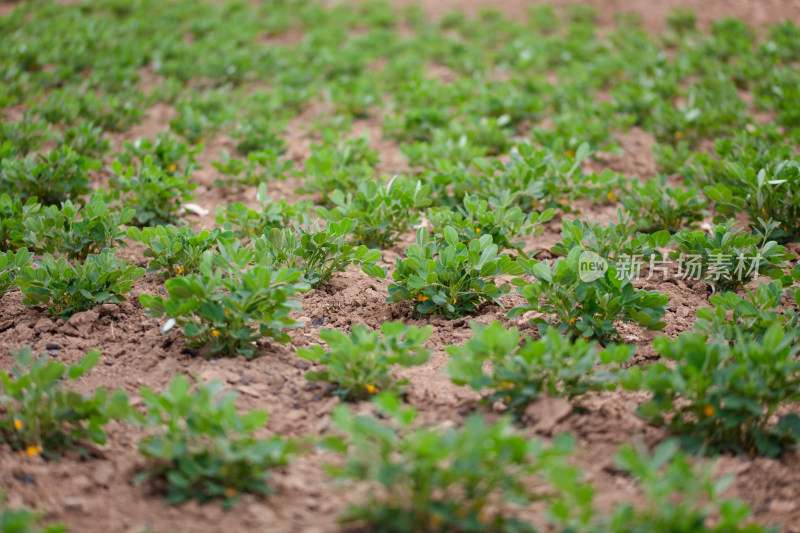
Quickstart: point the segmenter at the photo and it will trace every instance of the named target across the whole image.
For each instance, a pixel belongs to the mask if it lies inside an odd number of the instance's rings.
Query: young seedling
[[[498,246],[492,242],[492,235],[484,235],[465,244],[459,241],[457,232],[451,225],[443,229],[443,240],[431,239],[429,231],[424,227],[417,230],[417,242],[406,249],[406,259],[398,259],[393,275],[394,283],[390,284],[388,302],[412,301],[420,315],[441,314],[448,318],[455,318],[471,313],[484,301],[495,301],[509,292],[512,286],[505,284],[497,287],[493,279],[503,275],[514,275],[523,273],[521,267],[507,255],[498,255]]]
[[[268,483],[271,469],[287,464],[297,449],[297,444],[277,435],[265,441],[255,438],[254,433],[265,426],[268,417],[267,412],[256,410],[239,415],[235,407],[236,392],[223,393],[221,382],[212,382],[207,385],[197,384],[193,393],[185,376],[176,376],[166,391],[160,394],[146,387],[141,389],[146,411],[142,420],[149,435],[139,442],[139,453],[148,459],[148,467],[133,481],[159,480],[166,483],[166,497],[169,504],[178,504],[193,499],[203,503],[218,499],[222,500],[225,508],[231,507],[243,493],[266,494],[273,492]]]
[[[120,161],[114,161],[111,169],[113,176],[109,180],[112,190],[111,198],[120,199],[127,206],[135,210],[134,222],[140,227],[181,223],[179,213],[187,202],[195,198],[191,192],[197,187],[196,183],[189,182],[188,173],[182,175],[165,170],[156,164],[147,156],[137,170],[132,165],[124,169]]]
[[[773,324],[764,333],[760,342],[744,336],[732,345],[723,339],[710,341],[707,336],[686,331],[676,339],[658,337],[653,343],[659,354],[674,364],[659,362],[646,368],[632,367],[623,381],[624,387],[634,390],[642,390],[652,393],[652,399],[640,406],[639,413],[653,424],[666,427],[681,436],[681,442],[691,450],[712,454],[727,452],[757,454],[776,456],[786,449],[794,449],[800,439],[800,417],[795,413],[778,414],[779,407],[800,401],[800,361],[796,360],[800,349],[793,331],[783,332],[783,324]]]
[[[66,319],[78,312],[87,310],[102,303],[118,303],[126,300],[124,294],[130,292],[133,282],[145,275],[145,269],[128,264],[123,260],[117,260],[115,249],[87,256],[83,263],[70,263],[64,257],[56,259],[51,254],[45,254],[42,260],[24,268],[19,272],[16,281],[24,297],[23,304],[30,306],[47,306],[50,315]]]
[[[240,270],[214,267],[214,257],[207,251],[199,267],[199,273],[168,279],[165,284],[168,297],[140,295],[140,303],[147,308],[148,316],[169,318],[162,329],[165,334],[175,325],[183,327],[184,334],[192,347],[210,346],[209,356],[223,356],[234,357],[241,355],[250,360],[258,354],[257,340],[265,337],[283,343],[291,339],[282,329],[302,326],[289,316],[291,311],[300,309],[300,303],[292,298],[295,292],[308,289],[308,285],[300,280],[301,272],[283,268],[277,271],[261,265]]]
[[[383,322],[380,333],[355,324],[349,336],[339,330],[321,330],[320,337],[329,347],[327,351],[320,345],[297,350],[298,356],[325,365],[324,370],[307,372],[306,376],[308,380],[329,382],[336,385],[333,394],[347,401],[356,401],[363,400],[382,391],[391,391],[395,394],[402,395],[408,380],[398,380],[392,376],[391,367],[397,365],[408,367],[423,364],[428,361],[431,351],[422,347],[432,333],[432,325],[423,328],[407,327],[402,322]]]
[[[243,203],[228,204],[226,208],[217,205],[217,214],[215,221],[227,230],[232,230],[238,239],[253,239],[262,235],[271,229],[288,227],[295,221],[300,220],[312,208],[313,200],[301,200],[290,205],[285,199],[275,203],[267,194],[266,184],[261,183],[258,188],[257,198],[260,210],[248,209]]]
[[[596,342],[589,343],[582,337],[573,342],[564,337],[554,328],[547,329],[539,340],[526,339],[520,346],[520,334],[517,328],[507,328],[497,321],[488,326],[472,325],[473,336],[464,346],[447,346],[447,352],[451,357],[447,372],[455,385],[467,385],[479,392],[490,390],[489,403],[502,402],[521,420],[528,405],[542,396],[576,398],[591,390],[613,390],[618,382],[620,365],[629,359],[633,351],[632,347],[624,345],[599,348]],[[487,373],[484,368],[487,361],[491,363],[491,370]]]
[[[534,494],[525,480],[560,467],[572,447],[572,440],[566,436],[557,437],[548,448],[513,431],[507,418],[490,425],[480,415],[471,415],[462,426],[444,429],[436,427],[415,427],[415,409],[401,407],[399,398],[388,394],[380,394],[375,401],[382,415],[382,421],[366,415],[356,415],[343,405],[333,411],[333,420],[341,435],[327,438],[324,446],[345,457],[343,464],[327,468],[337,479],[369,482],[381,488],[370,492],[366,500],[352,505],[344,516],[344,522],[358,522],[376,530],[396,532],[492,531],[511,532],[534,532],[532,527],[514,517],[514,505],[527,505],[536,500],[550,500],[550,495]]]
[[[329,222],[323,230],[317,222],[301,225],[297,224],[293,229],[274,229],[254,240],[255,255],[258,262],[263,262],[276,268],[288,268],[302,271],[303,280],[316,289],[326,284],[336,272],[343,272],[349,265],[358,264],[366,274],[383,279],[386,273],[385,269],[377,265],[382,253],[378,250],[369,250],[365,245],[355,246],[348,242],[356,223],[351,219],[345,218],[337,222]]]
[[[330,211],[324,207],[318,207],[316,213],[322,220],[337,222],[349,217],[356,222],[353,232],[354,243],[366,245],[371,248],[390,248],[407,229],[418,223],[420,210],[430,204],[431,189],[419,181],[415,182],[396,177],[390,180],[384,185],[369,181],[359,183],[356,191],[348,193],[337,189],[331,193],[330,198],[333,207]]]
[[[434,234],[441,234],[446,226],[451,226],[457,230],[460,242],[467,244],[472,240],[489,234],[494,244],[501,250],[511,250],[523,257],[528,258],[524,250],[524,242],[512,242],[522,236],[535,236],[541,234],[544,230],[543,224],[551,220],[555,213],[555,209],[548,209],[541,213],[535,212],[525,215],[518,206],[513,205],[514,199],[513,195],[505,195],[502,200],[494,199],[490,201],[479,200],[478,196],[465,195],[461,206],[455,211],[448,208],[436,208],[428,210],[428,218],[432,225]]]
[[[14,252],[10,250],[4,253],[0,252],[0,297],[7,292],[11,291],[15,286],[15,280],[20,271],[31,263],[33,258],[29,251],[25,248],[21,248]]]
[[[204,254],[222,244],[232,242],[233,236],[231,231],[214,228],[210,231],[206,229],[197,234],[192,229],[185,227],[169,226],[146,227],[142,230],[134,227],[128,228],[127,235],[131,240],[145,244],[144,256],[152,258],[148,265],[147,273],[159,272],[166,277],[174,277],[180,275],[186,275],[197,272]]]
[[[510,318],[532,310],[548,314],[547,318],[537,317],[530,320],[534,324],[557,326],[558,331],[570,338],[583,337],[606,343],[620,336],[614,322],[621,321],[634,323],[651,330],[660,330],[667,324],[661,320],[668,303],[668,296],[655,291],[636,290],[627,276],[619,276],[614,265],[589,277],[581,268],[586,261],[580,257],[587,252],[579,248],[573,248],[566,257],[552,263],[522,260],[520,262],[526,273],[534,277],[534,281],[529,283],[521,279],[514,280],[518,292],[528,301],[528,305],[517,306],[507,313]]]
[[[782,269],[787,266],[784,261],[795,258],[793,254],[787,253],[786,248],[769,239],[771,232],[777,227],[777,223],[768,223],[760,219],[762,230],[760,234],[753,234],[743,229],[734,229],[734,220],[713,226],[709,232],[684,230],[673,236],[678,248],[669,254],[671,258],[678,259],[685,276],[691,276],[709,283],[714,290],[735,291],[760,275],[768,275],[774,279],[783,277]]]
[[[104,250],[124,245],[124,225],[132,221],[136,213],[134,209],[128,208],[115,209],[108,206],[103,195],[92,195],[84,206],[75,205],[69,200],[61,203],[61,207],[51,206],[43,209],[37,214],[28,216],[24,222],[23,240],[37,254],[63,255],[73,260],[83,261],[90,254],[99,254]]]
[[[58,458],[62,453],[71,448],[87,453],[81,446],[86,440],[98,444],[105,444],[106,438],[103,428],[109,420],[126,416],[129,408],[125,391],[119,390],[110,396],[105,388],[97,388],[91,396],[83,395],[67,387],[67,383],[78,379],[98,363],[101,353],[96,350],[89,352],[80,362],[69,367],[44,355],[39,358],[35,358],[30,347],[24,347],[18,351],[12,350],[15,367],[8,371],[0,370],[0,438],[14,449],[28,456],[44,455],[49,458]]]

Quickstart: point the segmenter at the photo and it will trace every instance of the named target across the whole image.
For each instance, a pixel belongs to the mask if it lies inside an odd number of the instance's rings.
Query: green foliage
[[[31,152],[38,149],[50,136],[49,128],[46,122],[42,120],[32,119],[30,113],[23,110],[22,119],[17,121],[3,120],[0,124],[0,144],[7,143],[22,155],[27,155]]]
[[[395,282],[389,285],[389,302],[412,301],[420,315],[442,314],[447,318],[455,318],[471,313],[484,301],[495,301],[510,291],[510,285],[497,286],[492,279],[502,275],[513,275],[523,273],[518,264],[507,255],[498,255],[498,246],[492,242],[492,235],[484,235],[465,244],[459,241],[457,232],[451,225],[443,229],[443,240],[432,239],[427,229],[423,227],[417,230],[416,243],[407,248],[405,259],[397,259],[396,268],[392,276]]]
[[[715,208],[720,214],[714,221],[719,222],[743,210],[749,214],[752,228],[756,230],[758,219],[775,220],[776,226],[772,234],[773,238],[781,242],[800,240],[800,162],[793,160],[784,160],[757,171],[753,168],[747,168],[742,163],[734,162],[728,163],[726,168],[735,181],[729,186],[722,183],[706,186],[704,190],[709,199],[715,202]]]
[[[159,272],[166,277],[174,277],[178,275],[186,275],[197,272],[205,252],[213,249],[221,243],[231,242],[233,238],[232,231],[214,228],[210,231],[205,229],[197,233],[188,227],[165,226],[147,227],[141,230],[134,227],[127,229],[127,236],[133,241],[142,243],[146,246],[143,256],[152,258],[149,263],[147,273]]]
[[[103,137],[103,129],[90,123],[84,123],[78,126],[66,129],[59,141],[59,147],[67,146],[82,156],[99,159],[106,155],[110,149],[110,141]]]
[[[195,197],[191,192],[197,187],[196,183],[189,182],[187,174],[181,175],[165,170],[146,157],[138,169],[130,166],[123,170],[122,164],[118,161],[113,162],[111,171],[113,175],[109,180],[113,197],[120,198],[126,206],[135,210],[134,222],[140,226],[147,226],[180,223],[179,211],[183,208],[184,204]]]
[[[760,341],[768,328],[774,324],[778,324],[785,330],[792,330],[798,327],[800,316],[797,311],[792,309],[782,310],[782,299],[786,293],[780,280],[776,280],[766,284],[760,281],[756,290],[745,289],[745,298],[732,292],[712,295],[709,299],[714,308],[702,307],[697,311],[697,319],[694,324],[694,332],[731,343],[736,343],[739,339],[747,337]],[[800,291],[794,291],[794,302],[800,306]]]
[[[428,361],[431,352],[421,346],[429,339],[433,329],[430,325],[423,328],[407,327],[401,322],[383,322],[380,333],[360,325],[353,325],[349,336],[338,330],[322,330],[319,336],[330,347],[327,351],[319,345],[298,350],[298,356],[325,365],[323,370],[306,372],[307,380],[331,382],[337,386],[333,394],[345,400],[352,401],[364,400],[371,395],[384,391],[390,391],[395,394],[402,395],[408,380],[399,381],[391,375],[390,366],[397,365],[408,367],[423,364]]]
[[[35,198],[44,205],[54,205],[67,199],[76,201],[89,192],[89,171],[101,169],[101,162],[81,156],[68,147],[61,147],[44,154],[30,155],[21,159],[7,158],[0,159],[0,186],[5,192],[18,194],[22,200],[27,202],[31,198]]]
[[[126,300],[124,294],[130,292],[133,282],[142,277],[146,271],[116,258],[116,250],[105,250],[99,254],[89,254],[83,263],[70,263],[63,257],[56,259],[51,254],[45,254],[40,261],[24,268],[20,271],[16,281],[24,296],[23,304],[30,306],[47,305],[48,314],[66,319],[78,312],[87,310],[102,303],[118,303]]]
[[[784,261],[794,258],[794,255],[786,252],[786,248],[768,238],[777,225],[760,220],[762,227],[761,233],[755,235],[743,229],[734,229],[734,219],[714,226],[708,232],[684,230],[673,236],[678,248],[669,254],[671,258],[679,260],[686,276],[692,276],[708,283],[715,289],[735,291],[759,275],[768,275],[774,278],[782,277],[781,269],[787,266]]]
[[[212,135],[232,121],[235,110],[229,99],[227,88],[216,90],[190,91],[187,97],[175,105],[179,115],[169,122],[169,128],[182,136],[191,144],[202,144],[206,136]]]
[[[207,251],[199,267],[200,273],[168,279],[165,284],[168,297],[141,295],[140,302],[148,311],[148,316],[169,318],[161,330],[166,333],[176,324],[182,327],[191,347],[210,346],[209,356],[243,356],[248,359],[255,357],[258,351],[257,341],[264,337],[283,343],[291,339],[282,329],[301,326],[289,316],[291,311],[300,309],[300,303],[290,298],[295,292],[307,289],[308,285],[300,281],[300,272],[283,268],[276,270],[263,266],[255,266],[242,271],[230,271],[224,268],[214,268],[213,256]]]
[[[4,193],[0,197],[0,251],[6,251],[16,249],[24,244],[22,237],[24,230],[24,224],[28,217],[35,215],[40,211],[41,205],[37,202],[35,197],[29,198],[26,202],[22,202],[17,193],[13,198],[9,195]]]
[[[637,223],[639,230],[648,233],[665,230],[674,233],[703,219],[705,203],[700,197],[699,191],[693,186],[685,189],[666,186],[666,175],[658,179],[652,179],[642,184],[635,183],[625,194],[622,203]]]
[[[331,210],[321,207],[317,207],[316,214],[323,220],[338,222],[345,218],[353,219],[356,223],[353,232],[354,243],[366,245],[371,248],[389,248],[411,227],[419,222],[419,211],[431,202],[431,189],[419,181],[415,182],[395,177],[384,185],[369,181],[359,183],[355,192],[345,192],[337,189],[331,193],[329,199],[333,206]]]
[[[512,250],[523,257],[529,257],[524,251],[524,243],[512,241],[523,236],[535,236],[541,234],[545,229],[539,225],[550,221],[555,214],[555,209],[548,209],[541,213],[533,212],[526,215],[518,206],[512,205],[513,197],[505,196],[503,200],[479,200],[478,196],[465,195],[463,201],[456,211],[446,208],[436,208],[428,210],[428,217],[432,225],[434,234],[441,234],[446,226],[450,226],[457,230],[460,243],[467,244],[473,239],[486,235],[490,235],[494,244],[501,250]]]
[[[229,134],[237,141],[236,150],[240,155],[247,155],[252,152],[259,151],[263,151],[272,154],[282,155],[285,151],[285,142],[279,135],[280,130],[284,129],[285,125],[280,124],[276,126],[271,123],[270,119],[259,116],[253,118],[251,122],[239,123],[236,128]]]
[[[4,495],[0,491],[0,533],[65,533],[67,528],[60,525],[53,525],[40,529],[37,525],[43,513],[22,508],[14,509],[9,508],[5,503]]]
[[[71,448],[82,450],[81,443],[87,440],[99,444],[107,442],[103,428],[110,419],[124,417],[129,410],[126,393],[120,389],[110,396],[105,388],[96,388],[92,396],[84,396],[65,386],[71,381],[77,380],[96,365],[100,357],[100,352],[96,350],[89,352],[80,362],[69,367],[44,355],[37,359],[28,346],[17,351],[11,350],[16,367],[7,372],[0,369],[0,438],[15,450],[19,450],[30,456],[42,454],[50,458],[58,458],[60,454]]]
[[[84,206],[75,205],[69,200],[61,203],[61,208],[50,206],[35,214],[29,215],[23,223],[24,229],[23,240],[36,253],[62,254],[73,260],[83,260],[90,254],[98,254],[104,249],[122,245],[125,234],[121,226],[130,222],[135,217],[135,210],[130,208],[115,209],[108,206],[102,195],[92,195]]]
[[[517,306],[508,313],[508,317],[515,317],[529,311],[536,311],[550,315],[549,319],[538,317],[531,319],[531,324],[542,324],[557,325],[557,330],[571,339],[580,336],[590,339],[596,339],[604,343],[620,336],[614,322],[632,322],[651,330],[661,330],[666,324],[662,321],[669,298],[656,291],[635,290],[629,278],[618,275],[617,269],[611,265],[601,276],[589,281],[583,281],[581,268],[586,264],[581,258],[582,248],[572,248],[566,258],[557,259],[554,263],[520,260],[524,270],[535,278],[533,282],[528,283],[520,279],[514,281],[518,292],[527,300],[528,305]]]
[[[25,248],[20,248],[15,251],[9,250],[6,253],[0,252],[0,297],[14,287],[16,277],[22,269],[28,266],[32,261],[32,257],[29,251]]]
[[[626,262],[630,264],[634,259],[638,260],[650,257],[656,258],[662,256],[658,249],[667,246],[671,241],[670,233],[664,229],[651,234],[637,233],[638,225],[631,217],[623,214],[622,210],[617,210],[618,223],[611,222],[606,226],[593,222],[566,218],[562,219],[562,241],[550,249],[555,255],[566,256],[572,249],[579,248],[592,252],[611,263],[619,266]]]
[[[525,479],[558,467],[572,446],[571,438],[557,438],[548,449],[536,441],[529,441],[512,430],[507,418],[489,426],[479,415],[470,416],[460,428],[415,428],[416,411],[412,408],[401,408],[398,398],[382,393],[376,401],[386,421],[380,421],[367,415],[355,415],[342,405],[333,412],[333,421],[344,436],[326,438],[325,446],[346,457],[343,466],[329,466],[329,471],[339,479],[371,482],[380,486],[381,490],[371,491],[367,500],[352,506],[344,516],[344,521],[358,521],[373,529],[388,532],[462,532],[471,531],[532,532],[533,528],[513,517],[513,505],[525,506],[549,496],[531,491]]]
[[[723,339],[709,341],[707,336],[690,332],[683,333],[676,339],[658,337],[653,344],[659,354],[675,365],[658,362],[643,370],[639,367],[631,368],[623,383],[627,388],[652,392],[652,399],[640,407],[640,414],[655,425],[662,425],[681,435],[683,444],[693,450],[709,453],[725,452],[761,454],[777,457],[784,449],[795,448],[800,437],[800,417],[795,413],[778,415],[777,411],[781,406],[800,401],[800,362],[796,358],[799,350],[794,331],[784,332],[781,324],[773,324],[765,331],[761,340],[755,341],[744,336],[731,345]]]
[[[212,162],[212,166],[222,174],[227,177],[227,181],[216,179],[214,184],[220,187],[228,185],[237,190],[243,186],[255,186],[276,179],[284,179],[292,164],[291,160],[285,160],[276,152],[272,150],[252,151],[247,154],[247,161],[231,157],[227,151],[221,151],[222,162]]]
[[[366,274],[381,278],[385,277],[385,269],[377,265],[382,253],[378,250],[369,250],[365,245],[355,246],[347,242],[356,224],[352,219],[344,218],[337,222],[329,222],[323,230],[317,222],[301,225],[297,223],[293,229],[273,229],[253,241],[257,259],[276,268],[288,268],[302,271],[303,280],[316,289],[326,284],[332,277],[335,272],[341,272],[351,265],[359,265]]]
[[[619,504],[610,517],[599,522],[593,532],[610,531],[616,533],[629,533],[649,531],[690,531],[700,533],[751,533],[776,532],[771,528],[766,529],[754,524],[743,525],[748,521],[750,510],[746,504],[735,500],[723,499],[721,493],[734,481],[732,476],[715,479],[712,472],[713,464],[695,467],[688,457],[679,450],[676,441],[668,440],[660,444],[651,454],[641,442],[635,446],[623,445],[616,459],[618,467],[630,474],[641,488],[644,498],[644,506],[638,507],[628,503]]]
[[[476,172],[463,175],[454,185],[454,193],[476,195],[481,199],[500,201],[509,197],[525,212],[553,209],[557,209],[564,213],[578,212],[573,201],[586,196],[605,200],[610,192],[618,186],[619,176],[610,171],[591,175],[583,174],[580,164],[592,154],[589,144],[583,143],[574,152],[570,151],[565,157],[558,157],[550,150],[537,149],[531,145],[521,144],[517,146],[517,151],[511,154],[508,164],[496,159],[477,159],[472,162]],[[447,171],[434,178],[434,183],[443,180],[442,186],[454,180]]]
[[[573,342],[562,336],[552,327],[543,333],[541,340],[526,339],[520,346],[520,334],[517,328],[508,329],[498,322],[494,322],[489,326],[472,325],[473,337],[463,346],[450,345],[446,349],[451,358],[448,367],[448,373],[455,384],[469,386],[479,392],[490,389],[489,402],[503,402],[518,418],[522,418],[526,407],[542,396],[575,398],[591,390],[613,390],[617,384],[620,365],[629,359],[634,349],[625,345],[611,346],[603,350],[581,338]],[[487,373],[484,368],[487,361],[491,364],[491,370]]]
[[[379,153],[369,147],[369,139],[365,136],[354,140],[349,139],[337,144],[335,138],[328,134],[324,137],[322,145],[311,145],[311,155],[305,162],[306,171],[300,174],[305,180],[303,185],[297,189],[298,193],[319,193],[323,194],[321,201],[326,204],[330,203],[328,196],[337,189],[346,193],[356,191],[359,183],[368,177],[372,176],[374,166],[379,162]]]
[[[280,228],[289,226],[293,220],[299,219],[310,210],[313,204],[312,200],[303,200],[290,204],[284,200],[275,203],[268,197],[265,184],[259,184],[257,199],[260,205],[260,210],[250,209],[240,202],[233,204],[228,204],[224,210],[221,206],[217,206],[217,215],[214,220],[219,224],[223,224],[225,230],[233,230],[235,236],[240,239],[251,239],[261,235],[273,228]]]
[[[127,141],[123,143],[124,152],[118,155],[117,159],[121,164],[126,166],[144,162],[150,160],[152,164],[171,174],[177,175],[181,173],[190,174],[192,170],[198,166],[195,156],[204,150],[203,144],[192,146],[185,142],[181,141],[167,132],[158,132],[155,142],[143,137],[131,142]]]
[[[216,381],[206,385],[197,384],[194,392],[190,391],[189,383],[185,376],[176,376],[166,391],[160,395],[148,388],[140,389],[146,409],[144,423],[149,435],[139,442],[139,453],[149,460],[146,470],[136,478],[137,483],[149,479],[165,481],[167,503],[178,504],[193,499],[203,503],[217,499],[223,500],[224,507],[231,507],[242,493],[267,494],[274,491],[267,484],[272,469],[287,464],[297,447],[296,443],[277,436],[262,441],[253,435],[267,424],[267,412],[256,410],[239,415],[236,410],[235,401],[237,394],[233,392],[222,393],[222,383]]]

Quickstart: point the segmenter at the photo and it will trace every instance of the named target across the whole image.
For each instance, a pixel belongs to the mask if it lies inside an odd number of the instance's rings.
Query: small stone
[[[260,398],[261,394],[251,386],[247,385],[241,385],[237,387],[238,390],[243,393],[256,398]]]
[[[793,511],[797,506],[797,502],[786,500],[774,500],[770,503],[769,508],[771,512],[780,513],[788,513]]]
[[[222,369],[208,368],[198,373],[201,380],[207,383],[213,381],[217,381],[233,383],[238,383],[241,379],[239,375],[233,372]]]
[[[108,487],[110,481],[114,474],[114,469],[112,465],[108,463],[102,463],[97,466],[94,471],[92,477],[95,483],[100,486]]]
[[[113,304],[105,303],[107,304],[102,304],[96,308],[101,316],[113,316],[117,314],[119,310],[119,305]]]
[[[71,511],[83,511],[84,507],[84,500],[80,498],[74,497],[67,497],[63,499],[63,504],[66,510]]]
[[[54,350],[56,351],[61,349],[60,345],[56,343],[48,343],[46,346],[46,350]]]
[[[40,318],[36,323],[33,328],[34,332],[39,334],[47,332],[55,331],[56,327],[54,323],[50,320],[46,318]]]
[[[324,323],[324,316],[322,316],[314,318],[311,324],[314,327],[319,327],[323,325]]]
[[[295,367],[302,370],[306,370],[310,367],[310,363],[307,361],[303,359],[298,359],[295,363]]]
[[[85,491],[87,489],[92,486],[92,482],[87,476],[83,475],[77,475],[72,478],[72,482],[75,487],[81,491]]]
[[[572,406],[566,399],[546,396],[539,399],[526,408],[524,418],[528,421],[533,423],[533,429],[538,432],[544,434],[549,435],[559,422],[571,414],[572,410]]]

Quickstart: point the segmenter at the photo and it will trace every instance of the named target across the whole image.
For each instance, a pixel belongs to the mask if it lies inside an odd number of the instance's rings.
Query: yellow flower
[[[454,298],[452,303],[455,304],[457,302],[457,298]]]
[[[614,201],[617,199],[613,193],[614,192],[610,192],[606,195],[609,200]]]
[[[233,488],[229,487],[225,489],[225,493],[226,497],[231,498],[235,496],[237,491]]]
[[[477,232],[475,233],[480,233],[481,231],[482,230],[478,227],[476,227],[475,231]]]
[[[218,337],[220,333],[217,329],[213,329],[211,332],[211,335],[214,337]]]
[[[568,321],[569,324],[574,324],[576,320],[573,316],[572,318],[569,318]]]
[[[375,394],[379,392],[379,388],[371,384],[366,384],[365,388],[369,394]]]
[[[21,430],[23,426],[23,422],[20,420],[14,420],[14,427],[17,431]]]
[[[570,150],[567,150],[566,153],[567,156],[570,157],[574,157],[574,151]]]
[[[254,233],[254,230],[253,229],[249,229],[249,233],[252,234]]]
[[[534,207],[537,207],[539,204],[539,202],[537,201],[533,201],[531,205]]]
[[[683,134],[682,132],[678,131],[676,131],[674,135],[676,139],[682,139],[684,135]]]
[[[566,205],[567,203],[567,199],[561,199],[560,202],[562,205]]]
[[[226,316],[230,316],[230,312],[228,308],[224,309],[224,312]]]
[[[501,390],[506,389],[510,389],[514,388],[514,384],[511,382],[507,381],[503,381],[498,388]]]
[[[711,405],[707,405],[703,408],[703,412],[704,416],[708,418],[712,417],[715,413],[715,408]]]
[[[30,445],[26,448],[26,452],[29,457],[32,457],[42,453],[43,450],[40,446]]]
[[[176,274],[182,274],[184,272],[184,268],[181,266],[176,269]]]
[[[423,302],[421,301],[425,301],[429,299],[430,298],[422,294],[418,294],[420,295],[417,295],[417,300]]]
[[[175,164],[170,164],[168,168],[168,169],[170,172],[174,172],[176,169],[177,168]]]

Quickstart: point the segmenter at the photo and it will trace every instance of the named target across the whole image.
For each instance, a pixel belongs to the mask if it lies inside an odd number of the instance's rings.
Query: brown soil
[[[337,276],[325,289],[304,295],[298,317],[309,325],[291,332],[292,340],[288,345],[265,344],[257,359],[206,360],[190,355],[178,330],[162,336],[159,321],[146,316],[138,301],[140,293],[163,294],[163,283],[152,274],[136,283],[127,303],[102,306],[53,324],[42,311],[23,306],[19,292],[3,296],[0,311],[0,367],[9,368],[12,362],[6,345],[29,345],[38,353],[48,353],[67,363],[77,362],[90,348],[102,350],[102,362],[78,383],[81,390],[89,391],[96,387],[124,388],[136,404],[140,386],[163,389],[176,374],[196,375],[205,380],[219,379],[240,393],[241,409],[262,409],[270,413],[268,432],[294,437],[319,436],[330,428],[329,413],[339,401],[307,382],[303,374],[310,364],[294,355],[295,348],[317,343],[319,326],[311,327],[312,320],[321,319],[321,327],[347,329],[355,322],[378,328],[383,320],[401,320],[414,325],[432,324],[435,330],[428,344],[435,352],[428,364],[403,372],[410,380],[408,399],[425,423],[458,424],[467,413],[480,408],[488,417],[499,416],[490,409],[476,406],[477,394],[455,386],[442,374],[447,362],[444,346],[464,342],[470,337],[469,320],[413,319],[410,307],[385,303],[388,284],[353,270]],[[140,431],[114,422],[108,427],[108,445],[92,449],[92,461],[70,456],[58,462],[19,456],[0,446],[0,482],[12,506],[23,504],[47,510],[47,518],[65,522],[73,532],[194,532],[227,531],[324,532],[336,530],[337,515],[354,496],[329,483],[321,467],[331,459],[316,451],[274,474],[277,493],[263,500],[247,495],[229,512],[216,505],[167,506],[144,486],[132,486],[130,480],[142,465],[136,446]],[[640,436],[653,444],[666,435],[646,425],[634,414],[640,395],[619,392],[590,395],[583,413],[562,412],[555,403],[537,406],[526,433],[546,437],[566,430],[577,436],[581,451],[575,459],[598,489],[600,503],[605,506],[632,498],[634,487],[628,479],[611,466],[618,445]],[[788,452],[781,460],[722,457],[718,464],[719,474],[737,473],[737,480],[726,495],[748,501],[758,522],[779,525],[786,531],[800,533],[800,455]],[[701,22],[732,14],[757,25],[786,18],[800,23],[800,2],[789,0],[698,0],[650,2],[645,0],[595,0],[604,23],[610,22],[615,10],[640,12],[647,27],[658,31],[665,17],[677,4],[693,8]],[[672,336],[691,328],[698,308],[709,303],[704,283],[640,281],[639,286],[670,294],[665,333]],[[212,226],[215,206],[233,201],[255,202],[254,191],[225,196],[212,186],[216,171],[209,164],[224,148],[232,152],[233,142],[222,136],[209,142],[199,161],[205,166],[193,176],[199,184],[195,203],[211,212],[201,217],[190,215],[202,226]],[[609,155],[590,170],[610,169],[645,178],[654,174],[651,135],[635,129],[619,138],[625,155]],[[379,120],[357,121],[354,135],[367,131],[382,156],[382,173],[402,172],[406,165],[395,143],[381,138]],[[303,126],[325,111],[321,106],[313,106],[288,124],[289,155],[301,166],[313,140]],[[426,0],[425,6],[433,15],[457,8],[472,11],[489,5],[515,14],[528,4],[520,0],[489,1]],[[142,123],[114,139],[116,143],[154,134],[166,128],[175,111],[160,105],[150,110]],[[639,345],[637,361],[656,357],[650,344],[655,334],[625,324],[620,328],[625,341]],[[503,308],[491,304],[473,320],[484,324],[494,320],[527,329],[527,316],[508,321]],[[528,241],[529,246],[545,250],[560,240],[560,222],[552,221],[541,236]],[[582,216],[603,220],[615,217],[616,205],[586,205]],[[295,199],[296,180],[271,184],[270,193],[275,199]],[[385,264],[390,267],[414,237],[410,232],[401,243],[384,253]],[[141,248],[130,247],[121,256],[142,263]],[[502,300],[507,308],[523,301],[516,295]]]

